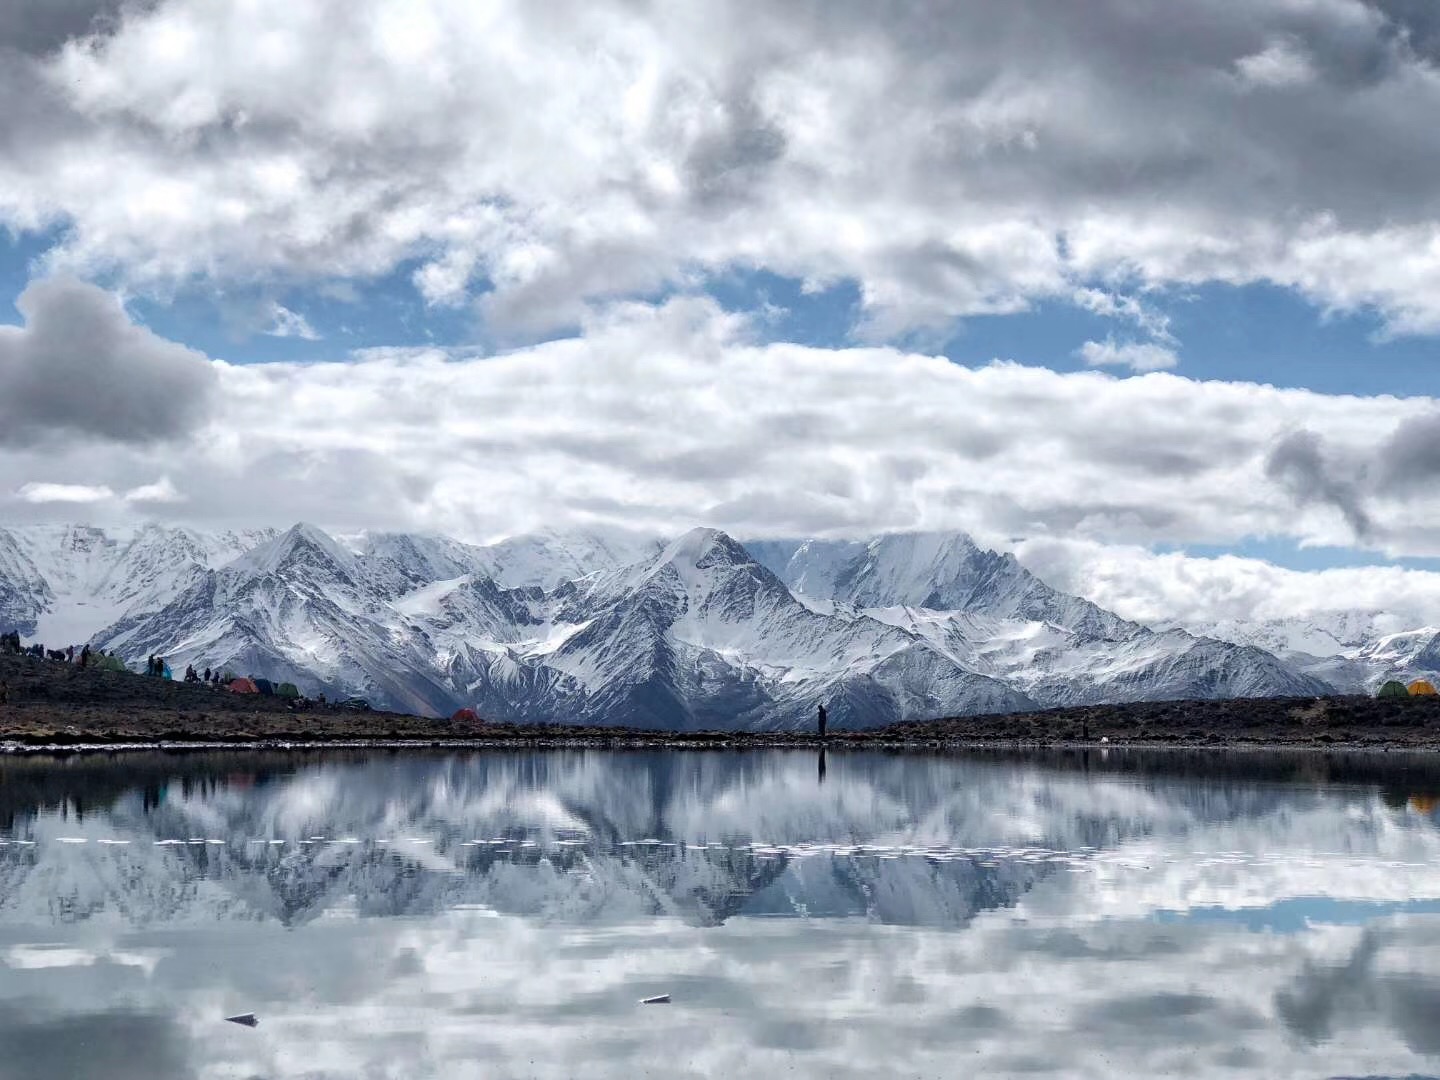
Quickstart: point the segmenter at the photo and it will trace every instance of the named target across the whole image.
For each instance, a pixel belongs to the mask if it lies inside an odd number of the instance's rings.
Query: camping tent
[[[458,710],[449,718],[453,722],[479,723],[479,717],[473,709],[466,707]]]
[[[227,688],[231,693],[252,694],[260,693],[253,679],[243,677],[235,679],[228,684]]]
[[[1408,691],[1411,696],[1437,696],[1437,691],[1434,685],[1428,680],[1420,679],[1409,684]]]
[[[1381,699],[1409,698],[1410,692],[1402,682],[1395,680],[1389,680],[1380,687],[1376,696]]]
[[[270,680],[262,678],[255,678],[253,681],[257,690],[261,695],[268,696],[273,696],[275,692],[274,684]]]
[[[291,682],[281,682],[275,689],[276,696],[289,699],[298,699],[300,695],[299,691],[295,684]]]

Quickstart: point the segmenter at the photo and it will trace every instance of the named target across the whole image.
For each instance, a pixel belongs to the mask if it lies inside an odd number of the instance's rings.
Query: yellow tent
[[[1435,686],[1428,680],[1420,679],[1409,684],[1408,689],[1411,696],[1437,696],[1437,691]]]

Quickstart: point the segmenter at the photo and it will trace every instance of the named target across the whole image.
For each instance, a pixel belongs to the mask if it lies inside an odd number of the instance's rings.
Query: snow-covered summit
[[[866,541],[804,540],[745,544],[714,528],[695,528],[667,541],[620,531],[528,534],[486,546],[411,534],[365,533],[338,538],[303,522],[283,532],[211,535],[156,526],[124,532],[89,529],[0,531],[0,629],[18,628],[25,635],[61,625],[131,659],[159,652],[175,665],[222,666],[333,693],[362,694],[378,704],[443,715],[464,704],[498,719],[647,725],[661,728],[798,726],[811,723],[816,703],[825,701],[837,726],[863,726],[904,719],[1074,703],[1172,697],[1319,693],[1326,684],[1259,648],[1172,631],[1157,633],[1043,583],[1009,555],[987,550],[960,533],[893,534]]]

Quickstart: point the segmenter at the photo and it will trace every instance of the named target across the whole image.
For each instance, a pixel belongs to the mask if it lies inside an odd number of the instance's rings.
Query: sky
[[[484,541],[527,530],[618,526],[666,534],[704,523],[750,538],[956,528],[1016,553],[1054,583],[1159,622],[1405,606],[1406,618],[1440,624],[1440,185],[1440,12],[1427,0],[1144,0],[943,2],[884,8],[849,0],[683,5],[631,1],[534,4],[460,0],[52,0],[0,4],[0,522],[157,520],[211,527],[312,522],[334,529],[406,529]]]

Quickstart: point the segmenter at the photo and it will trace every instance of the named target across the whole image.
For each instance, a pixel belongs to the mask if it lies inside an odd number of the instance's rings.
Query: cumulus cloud
[[[1235,61],[1237,72],[1246,82],[1261,87],[1279,87],[1300,85],[1311,80],[1315,73],[1305,52],[1294,41],[1274,41],[1261,51]]]
[[[725,4],[696,9],[644,4],[486,4],[441,0],[398,7],[338,0],[229,4],[182,0],[129,8],[92,26],[86,5],[66,0],[67,11],[30,35],[47,45],[4,85],[11,107],[0,121],[0,221],[24,230],[66,226],[50,266],[118,270],[132,283],[270,278],[323,280],[384,273],[415,260],[414,284],[431,304],[461,304],[480,296],[491,323],[528,332],[579,322],[595,298],[657,291],[729,268],[761,268],[812,283],[859,282],[861,333],[877,340],[1104,285],[1274,282],[1336,310],[1375,306],[1397,332],[1440,330],[1439,130],[1412,120],[1440,107],[1430,16],[1402,0],[1193,6],[1109,0],[1086,4],[948,2],[897,13],[861,3]],[[57,35],[99,30],[54,48]]]
[[[303,315],[287,308],[275,301],[271,306],[271,326],[264,332],[268,335],[281,338],[292,337],[310,341],[320,340],[321,336]]]
[[[32,283],[15,302],[26,322],[22,327],[0,326],[0,446],[21,446],[65,439],[100,439],[123,443],[152,443],[181,436],[203,423],[218,377],[204,356],[132,323],[114,296],[97,287],[73,279],[57,278]]]
[[[34,504],[53,503],[77,503],[81,504],[99,502],[113,498],[114,493],[109,487],[101,485],[89,485],[30,482],[21,486],[16,494],[21,501]]]
[[[1178,552],[1158,553],[1138,545],[1114,544],[1057,537],[1023,540],[1014,546],[1018,557],[1029,569],[1056,586],[1088,597],[1130,619],[1149,625],[1182,625],[1192,627],[1250,626],[1272,620],[1330,617],[1358,611],[1372,616],[1355,625],[1359,630],[1386,633],[1440,623],[1440,573],[1391,565],[1356,566],[1304,571],[1277,566],[1261,559],[1230,555],[1200,557]]]
[[[1352,543],[1351,525],[1324,498],[1295,499],[1305,462],[1276,465],[1276,445],[1296,431],[1326,431],[1323,461],[1372,461],[1390,445],[1398,425],[1437,413],[1434,400],[1342,397],[1258,385],[1196,382],[1163,372],[1122,379],[1098,371],[1066,374],[1004,362],[975,367],[891,348],[825,349],[755,342],[752,322],[703,299],[681,298],[658,305],[625,303],[591,313],[580,335],[489,356],[441,349],[374,349],[328,364],[214,365],[225,407],[176,448],[146,445],[17,451],[0,457],[0,492],[34,480],[133,491],[166,476],[188,520],[430,529],[478,539],[541,525],[608,523],[667,532],[706,522],[749,536],[867,533],[904,528],[961,528],[990,538],[1065,536],[1111,543],[1224,543],[1255,535],[1288,536],[1307,543]],[[1376,491],[1368,507],[1372,543],[1412,554],[1440,552],[1440,492]]]
[[[1123,379],[1096,370],[1066,374],[1004,362],[974,367],[891,348],[817,348],[756,342],[752,322],[702,299],[679,298],[660,305],[622,304],[591,311],[580,335],[492,355],[445,349],[373,349],[327,364],[213,365],[225,408],[175,445],[21,446],[0,455],[0,517],[27,521],[81,497],[92,520],[142,515],[214,527],[316,521],[330,527],[430,530],[479,541],[538,527],[618,525],[667,535],[703,522],[746,536],[861,535],[897,529],[962,529],[995,546],[1014,549],[1043,577],[1144,622],[1205,622],[1351,608],[1398,611],[1411,626],[1440,620],[1440,575],[1384,566],[1300,574],[1248,558],[1198,559],[1149,551],[1151,545],[1227,544],[1258,536],[1329,545],[1355,543],[1355,524],[1368,524],[1368,543],[1391,554],[1440,554],[1440,486],[1429,481],[1438,404],[1432,399],[1365,398],[1241,383],[1197,382],[1162,371]]]
[[[1169,316],[1149,305],[1137,297],[1090,287],[1083,287],[1075,290],[1071,298],[1075,305],[1100,315],[1129,320],[1156,340],[1169,343],[1175,341],[1171,333]]]
[[[1104,342],[1086,341],[1077,352],[1089,367],[1113,366],[1126,367],[1138,372],[1156,371],[1175,367],[1178,363],[1178,357],[1173,349],[1151,342],[1117,342],[1112,338],[1107,338]]]
[[[123,498],[127,503],[148,504],[184,502],[184,498],[167,476],[155,482],[135,487],[125,492]]]

